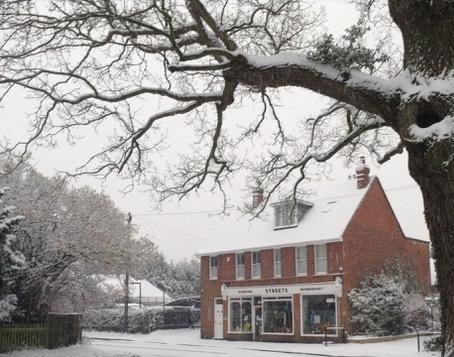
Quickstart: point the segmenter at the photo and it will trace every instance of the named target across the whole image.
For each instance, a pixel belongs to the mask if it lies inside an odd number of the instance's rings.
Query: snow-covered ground
[[[326,346],[322,344],[270,343],[260,342],[238,342],[218,340],[203,340],[199,338],[200,331],[196,329],[183,329],[179,330],[164,330],[156,331],[148,335],[95,332],[84,332],[83,344],[67,348],[50,351],[42,350],[15,352],[4,356],[13,357],[155,357],[216,356],[221,355],[227,357],[288,357],[292,355],[298,356],[355,357],[439,357],[438,353],[424,352],[418,353],[416,339],[412,338],[392,342],[359,344],[333,344]]]

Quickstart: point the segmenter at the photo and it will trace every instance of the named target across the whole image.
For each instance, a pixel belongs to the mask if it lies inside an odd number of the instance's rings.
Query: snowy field
[[[424,352],[417,353],[417,344],[414,338],[390,342],[362,344],[333,344],[326,346],[319,344],[300,344],[253,342],[237,342],[217,340],[203,340],[199,338],[200,331],[196,329],[184,329],[180,330],[163,330],[154,332],[148,335],[95,332],[84,332],[83,344],[67,348],[50,351],[44,350],[24,351],[1,355],[11,357],[184,357],[213,356],[236,357],[287,357],[292,356],[359,357],[439,357],[438,353]]]

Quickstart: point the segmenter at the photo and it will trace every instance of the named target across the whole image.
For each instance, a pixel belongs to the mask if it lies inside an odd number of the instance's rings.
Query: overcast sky
[[[133,222],[141,226],[140,232],[149,236],[169,259],[177,260],[191,257],[209,241],[217,238],[212,234],[215,226],[222,224],[219,218],[213,218],[208,212],[217,212],[222,204],[220,195],[202,194],[179,203],[172,202],[166,203],[160,212],[154,210],[155,203],[151,201],[144,188],[138,188],[125,196],[119,191],[125,184],[113,177],[103,184],[93,178],[82,178],[78,184],[87,184],[110,195],[122,211],[133,213]],[[33,160],[37,169],[47,175],[52,175],[61,170],[67,170],[80,163],[80,156],[91,152],[98,147],[97,136],[103,133],[89,133],[83,144],[71,146],[63,144],[54,149],[39,150],[34,153]],[[372,174],[379,174],[386,188],[404,187],[404,190],[412,190],[415,202],[411,204],[412,210],[406,217],[420,217],[415,224],[410,225],[413,231],[409,233],[413,236],[427,237],[427,232],[422,221],[422,205],[420,195],[415,183],[409,176],[406,167],[406,156],[401,156],[379,169],[372,165]],[[19,95],[10,99],[3,107],[1,113],[3,135],[13,140],[23,137],[27,127],[27,117],[25,113],[32,111],[32,103],[23,96]],[[326,9],[328,31],[338,34],[356,21],[357,15],[353,7],[340,0],[324,0],[315,2],[324,5]],[[322,97],[312,93],[305,93],[304,98],[294,98],[290,92],[284,99],[283,116],[290,116],[302,116],[317,112],[324,101]],[[238,178],[229,189],[234,202],[239,205],[246,182],[244,178]],[[339,164],[334,163],[334,169],[330,179],[339,181],[346,180],[348,175],[353,172],[353,168],[344,168]],[[182,135],[176,130],[171,133],[176,143]],[[251,108],[241,108],[241,115],[251,114]]]

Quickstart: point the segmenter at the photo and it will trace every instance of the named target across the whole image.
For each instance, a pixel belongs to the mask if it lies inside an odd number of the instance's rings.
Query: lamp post
[[[128,310],[129,306],[129,266],[130,260],[129,251],[125,250],[126,256],[126,260],[125,262],[126,268],[124,284],[125,288],[124,310],[124,325],[123,327],[124,333],[127,333],[128,327],[129,314]],[[127,223],[128,227],[130,227],[132,219],[132,217],[131,213],[128,213],[127,218]],[[128,243],[127,246],[129,250],[130,243],[129,245],[130,239],[130,232],[128,232],[127,241]]]

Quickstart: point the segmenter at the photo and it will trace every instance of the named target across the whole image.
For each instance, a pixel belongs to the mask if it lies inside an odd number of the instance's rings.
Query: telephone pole
[[[127,333],[128,327],[128,323],[129,293],[129,261],[130,259],[128,250],[130,246],[130,236],[128,231],[127,240],[127,249],[125,250],[126,256],[126,263],[125,282],[124,280],[125,288],[124,310],[124,322],[123,333]],[[129,211],[127,217],[127,222],[128,228],[130,227],[132,219],[132,215]]]

